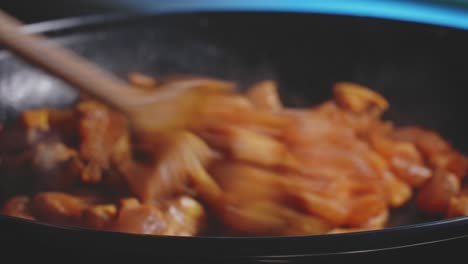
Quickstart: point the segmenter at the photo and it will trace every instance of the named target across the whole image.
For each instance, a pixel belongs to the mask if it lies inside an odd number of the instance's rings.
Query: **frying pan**
[[[468,33],[459,27],[450,27],[446,24],[406,22],[398,20],[359,16],[271,11],[199,11],[167,13],[150,16],[103,16],[63,20],[30,26],[26,30],[41,32],[121,76],[133,71],[154,75],[177,73],[208,75],[238,82],[241,89],[256,81],[267,79],[278,79],[282,99],[288,106],[303,106],[318,103],[330,97],[330,86],[337,81],[352,81],[371,87],[386,96],[392,104],[386,116],[400,125],[417,124],[438,131],[460,151],[468,152],[467,124],[462,118],[468,111],[462,91],[468,83]],[[0,215],[1,257],[30,258],[41,261],[56,259],[63,261],[153,261],[157,263],[307,263],[314,261],[333,263],[364,260],[386,261],[403,259],[416,254],[419,261],[463,257],[463,245],[468,244],[468,218],[463,217],[449,220],[430,219],[417,214],[411,204],[394,212],[389,228],[383,230],[343,234],[288,237],[161,237],[126,234],[41,224]],[[7,124],[22,110],[42,106],[64,107],[76,101],[76,93],[63,83],[26,64],[5,51],[0,51],[0,120]],[[8,186],[2,186],[3,193],[8,192]]]

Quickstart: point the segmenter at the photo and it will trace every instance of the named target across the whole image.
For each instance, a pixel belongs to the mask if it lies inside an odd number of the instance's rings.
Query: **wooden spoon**
[[[149,92],[133,88],[126,82],[121,80],[106,70],[90,62],[74,53],[38,34],[27,34],[22,27],[22,23],[1,10],[0,11],[0,43],[25,60],[39,67],[54,76],[58,77],[72,86],[92,96],[106,104],[126,114],[132,122],[134,129],[142,131],[153,131],[170,126],[180,126],[189,119],[197,101],[192,94],[188,91],[195,86],[204,86],[209,82],[214,82],[213,86],[231,88],[232,83],[205,79],[195,79],[182,81],[170,84],[166,89],[160,89],[156,92]]]

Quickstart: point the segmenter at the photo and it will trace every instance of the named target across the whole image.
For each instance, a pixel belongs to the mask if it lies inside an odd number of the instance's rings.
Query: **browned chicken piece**
[[[380,113],[376,109],[375,112],[377,113],[355,113],[345,109],[346,108],[341,107],[334,101],[328,101],[312,108],[314,112],[319,114],[326,118],[333,123],[345,128],[348,130],[351,129],[360,137],[364,137],[371,131],[376,131],[385,132],[393,129],[392,124],[388,122],[384,122],[378,118]]]
[[[273,113],[268,110],[257,109],[247,98],[239,95],[218,95],[207,95],[201,102],[197,111],[196,122],[193,122],[190,127],[196,131],[203,130],[206,126],[224,124],[228,124],[244,126],[260,129],[274,131],[281,129],[288,125],[291,121],[287,118],[282,116],[278,113]]]
[[[319,112],[311,111],[312,112],[295,113],[292,117],[297,121],[295,125],[287,127],[284,134],[284,138],[289,150],[298,162],[295,162],[296,166],[293,169],[302,174],[323,177],[340,181],[344,178],[354,179],[359,181],[364,180],[369,182],[380,181],[381,173],[374,168],[371,161],[368,157],[370,150],[366,142],[359,139],[353,129],[328,118]]]
[[[455,196],[459,193],[460,189],[460,180],[456,177],[454,173],[442,170],[438,170],[430,180],[422,186],[420,191],[417,197],[417,203],[419,208],[425,212],[433,214],[440,214],[445,215],[447,212],[451,198]]]
[[[31,130],[39,130],[46,131],[50,129],[49,122],[49,114],[47,109],[40,109],[36,110],[26,111],[22,113],[21,118],[22,123],[26,129]]]
[[[54,192],[43,192],[33,195],[31,207],[34,214],[39,221],[43,221],[55,224],[80,225],[82,216],[84,212],[89,206],[82,200],[66,193]]]
[[[371,218],[364,224],[359,227],[343,228],[342,227],[333,229],[327,234],[338,234],[354,232],[370,231],[371,230],[381,229],[385,227],[385,225],[388,220],[389,214],[388,210],[385,210]]]
[[[366,181],[369,188],[379,187],[373,183],[381,182],[383,172],[373,166],[372,162],[368,156],[371,151],[365,142],[359,140],[353,130],[349,128],[341,129],[340,125],[327,120],[326,118],[314,113],[314,115],[305,115],[303,119],[298,119],[298,123],[302,128],[289,127],[285,140],[289,144],[289,149],[293,155],[298,161],[299,167],[293,169],[300,173],[312,177],[323,177],[330,180],[342,181],[346,178],[350,179],[355,182]]]
[[[103,173],[104,173],[102,168],[98,163],[94,161],[91,161],[84,165],[82,170],[81,171],[80,175],[81,180],[85,183],[96,184],[101,182],[103,178]]]
[[[58,142],[46,142],[44,143],[39,143],[35,148],[34,154],[32,158],[32,165],[33,171],[36,176],[36,180],[37,188],[44,190],[63,190],[72,187],[79,181],[81,173],[83,169],[83,162],[80,160],[76,151],[67,147],[63,144]]]
[[[375,111],[378,113],[385,111],[389,106],[389,104],[385,98],[381,95],[368,88],[354,83],[344,82],[340,82],[335,84],[333,88],[334,98],[338,104],[346,109],[356,113],[363,113]]]
[[[27,134],[27,141],[30,145],[41,141],[48,137],[62,142],[67,145],[75,145],[78,139],[78,126],[76,112],[72,109],[62,109],[64,110],[42,108],[44,109],[36,109],[23,112],[20,118],[21,125]]]
[[[395,176],[394,173],[391,172],[388,164],[384,157],[373,151],[371,151],[366,154],[368,160],[373,168],[381,174],[381,184],[383,187],[383,191],[387,201],[388,205],[395,208],[401,206],[407,202],[412,196],[412,190],[411,186]]]
[[[142,204],[133,198],[122,199],[117,218],[110,229],[115,231],[139,234],[165,235],[180,236],[193,236],[199,234],[205,226],[206,215],[203,206],[190,197],[183,196],[163,204],[156,205],[150,204]]]
[[[376,214],[368,219],[366,223],[362,224],[361,227],[362,228],[370,230],[380,229],[385,228],[386,225],[388,221],[390,214],[388,209],[385,209],[380,212],[381,213]]]
[[[223,96],[226,94],[233,94],[234,84],[230,82],[204,78],[196,78],[186,80],[186,79],[164,82],[144,100],[134,103],[139,103],[145,107],[146,111],[137,111],[132,114],[132,121],[135,125],[134,128],[142,128],[134,132],[153,135],[155,134],[172,132],[173,130],[184,129],[193,125],[199,123],[199,114],[203,106],[207,105],[206,100],[214,96]],[[148,113],[157,113],[159,114],[149,116]],[[244,102],[249,102],[245,98]]]
[[[447,215],[447,217],[451,218],[464,216],[468,216],[468,196],[466,195],[458,195],[451,198],[449,204]]]
[[[50,127],[49,126],[48,111],[45,109],[40,109],[36,110],[24,111],[20,116],[16,123],[7,127],[2,127],[0,130],[0,154],[3,159],[15,159],[14,155],[19,159],[27,154],[32,152],[31,148],[36,144],[44,140],[47,136],[48,131]],[[20,162],[11,162],[15,164]],[[30,155],[27,157],[30,159]]]
[[[282,110],[283,108],[281,101],[279,97],[277,83],[271,80],[266,80],[268,81],[263,81],[258,83],[254,85],[248,90],[246,95],[248,99],[252,102],[257,109],[265,110],[270,111],[276,112]]]
[[[37,152],[33,160],[33,164],[38,167],[38,169],[50,170],[56,168],[58,162],[66,161],[78,156],[75,150],[69,148],[63,144],[58,142],[54,142],[48,143],[42,143],[38,144],[36,152]]]
[[[286,206],[291,206],[313,216],[318,216],[328,223],[334,226],[338,226],[344,224],[351,212],[349,200],[351,197],[351,181],[344,179],[330,180],[313,178],[302,175],[294,174],[290,174],[284,175],[276,174],[277,180],[281,184],[279,189],[286,200]]]
[[[367,225],[371,225],[374,220],[380,220],[376,222],[382,227],[386,223],[387,217],[386,218],[387,212],[386,200],[379,194],[378,194],[370,195],[372,194],[362,195],[363,196],[353,198],[351,202],[351,211],[347,220],[347,225],[353,227],[359,227]],[[383,215],[383,221],[380,219]]]
[[[145,202],[153,202],[159,199],[169,197],[174,194],[181,193],[186,189],[190,177],[196,177],[198,173],[216,157],[214,152],[197,136],[187,131],[180,131],[164,137],[164,143],[157,152],[157,162],[153,165],[146,165],[138,163],[129,164],[125,167],[121,168],[132,192]]]
[[[344,224],[348,221],[349,215],[353,213],[351,210],[349,202],[342,199],[333,199],[332,197],[322,196],[316,193],[311,192],[303,189],[297,194],[291,193],[286,194],[292,197],[295,197],[295,201],[301,206],[305,208],[306,212],[311,215],[317,216],[333,226],[339,226]]]
[[[453,149],[451,145],[435,132],[429,130],[425,130],[417,127],[405,127],[396,129],[393,135],[394,137],[414,143],[424,156],[425,159],[431,168],[436,169],[441,169],[449,171],[455,174],[458,178],[463,179],[468,169],[468,162],[466,157]]]
[[[286,206],[279,205],[267,200],[262,200],[258,201],[253,201],[235,206],[228,206],[223,213],[219,216],[226,227],[232,234],[239,235],[276,235],[283,236],[292,235],[319,234],[327,232],[332,228],[327,223],[318,217],[296,211]],[[229,201],[222,201],[229,204]]]
[[[20,124],[23,129],[25,129],[26,137],[26,142],[31,145],[40,140],[41,140],[44,135],[48,132],[50,128],[48,118],[48,113],[47,109],[37,109],[23,112],[20,117]]]
[[[411,199],[413,192],[410,185],[404,182],[398,178],[394,176],[394,174],[389,171],[385,171],[383,175],[383,182],[385,189],[388,204],[392,207],[397,208],[403,205]]]
[[[58,137],[65,142],[64,143],[71,145],[75,145],[78,140],[78,118],[75,109],[47,109],[49,126],[51,131],[60,136]]]
[[[393,139],[385,135],[374,133],[369,136],[369,142],[375,151],[384,157],[393,173],[398,177],[408,184],[414,187],[420,186],[432,176],[432,172],[429,168],[425,166],[423,158],[421,154],[413,143]]]
[[[120,141],[128,138],[128,130],[126,118],[120,114],[111,111],[106,107],[93,101],[83,101],[76,107],[79,114],[80,151],[80,156],[87,164],[81,179],[85,182],[94,183],[100,182],[102,178],[102,170],[109,169],[113,158],[116,152],[120,150],[119,147],[121,147],[118,143],[122,144]],[[121,153],[116,155],[122,155]]]
[[[129,209],[136,208],[141,205],[140,201],[137,198],[133,197],[126,197],[121,199],[120,200],[119,206],[119,210],[122,209]]]
[[[80,155],[86,162],[81,174],[81,180],[86,183],[95,184],[99,183],[104,179],[109,187],[123,189],[121,176],[115,173],[110,173],[109,169],[113,169],[116,164],[127,162],[132,158],[132,154],[127,123],[123,116],[110,110],[104,106],[92,101],[85,101],[77,106],[80,118],[78,122],[80,135]],[[103,176],[107,176],[106,180]]]
[[[340,143],[346,146],[358,146],[359,142],[357,137],[353,128],[343,123],[337,122],[331,119],[326,115],[314,110],[310,111],[300,110],[288,110],[281,113],[288,121],[288,125],[283,127],[283,133],[281,139],[286,144],[291,145],[306,146],[317,143]]]
[[[288,151],[286,146],[279,141],[267,135],[238,126],[234,126],[227,124],[219,124],[218,126],[214,126],[206,128],[206,133],[201,133],[201,137],[205,139],[210,145],[226,153],[234,159],[242,161],[251,162],[259,165],[270,166],[278,166],[291,164],[293,167],[294,159]]]
[[[396,157],[394,157],[391,162],[392,168],[395,174],[401,179],[412,186],[417,187],[421,186],[425,182],[432,177],[432,172],[430,169],[423,165],[412,163],[407,160]]]
[[[169,202],[167,206],[166,204],[165,212],[168,223],[168,228],[162,235],[183,236],[195,236],[202,233],[206,226],[206,214],[204,209],[202,205],[194,199],[187,196],[183,196]]]
[[[92,206],[86,209],[83,213],[83,225],[87,227],[101,230],[105,230],[109,229],[114,222],[117,216],[117,207],[112,204],[107,204],[103,205],[98,205]]]
[[[308,232],[315,233],[319,233],[328,228],[328,224],[318,218],[301,211],[296,211],[288,206],[288,202],[294,197],[293,193],[289,193],[285,191],[293,191],[292,189],[282,188],[287,180],[282,180],[280,175],[250,165],[232,162],[218,163],[211,168],[210,172],[219,184],[224,193],[214,206],[219,218],[230,229],[246,234],[255,234],[259,235],[272,234],[299,234],[301,229],[304,234]],[[309,224],[305,225],[306,218],[309,220]],[[329,215],[333,212],[325,212]]]
[[[6,215],[25,219],[30,220],[35,220],[35,218],[32,214],[31,209],[31,201],[29,197],[25,196],[16,196],[7,200],[3,206],[2,210],[0,211],[1,213]]]
[[[118,211],[118,215],[116,220],[110,229],[114,231],[138,234],[147,234],[158,235],[163,233],[168,228],[168,224],[163,211],[159,208],[153,205],[149,204],[136,204],[126,202],[128,203],[122,203]]]

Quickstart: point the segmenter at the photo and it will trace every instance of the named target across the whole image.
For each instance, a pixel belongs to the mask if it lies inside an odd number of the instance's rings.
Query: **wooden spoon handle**
[[[125,82],[119,79],[111,73],[88,61],[81,57],[38,34],[28,34],[23,31],[21,22],[0,10],[0,43],[24,59],[75,87],[120,110],[126,111],[135,95],[138,95],[140,91],[133,89]]]

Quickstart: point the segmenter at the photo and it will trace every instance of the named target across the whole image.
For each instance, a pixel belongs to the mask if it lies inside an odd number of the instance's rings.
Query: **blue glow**
[[[389,19],[415,22],[445,26],[464,29],[468,29],[468,11],[430,4],[406,1],[386,0],[135,0],[131,1],[123,0],[107,0],[138,12],[151,13],[187,12],[196,11],[281,11],[307,13],[328,14],[349,15],[353,16],[374,17]]]

